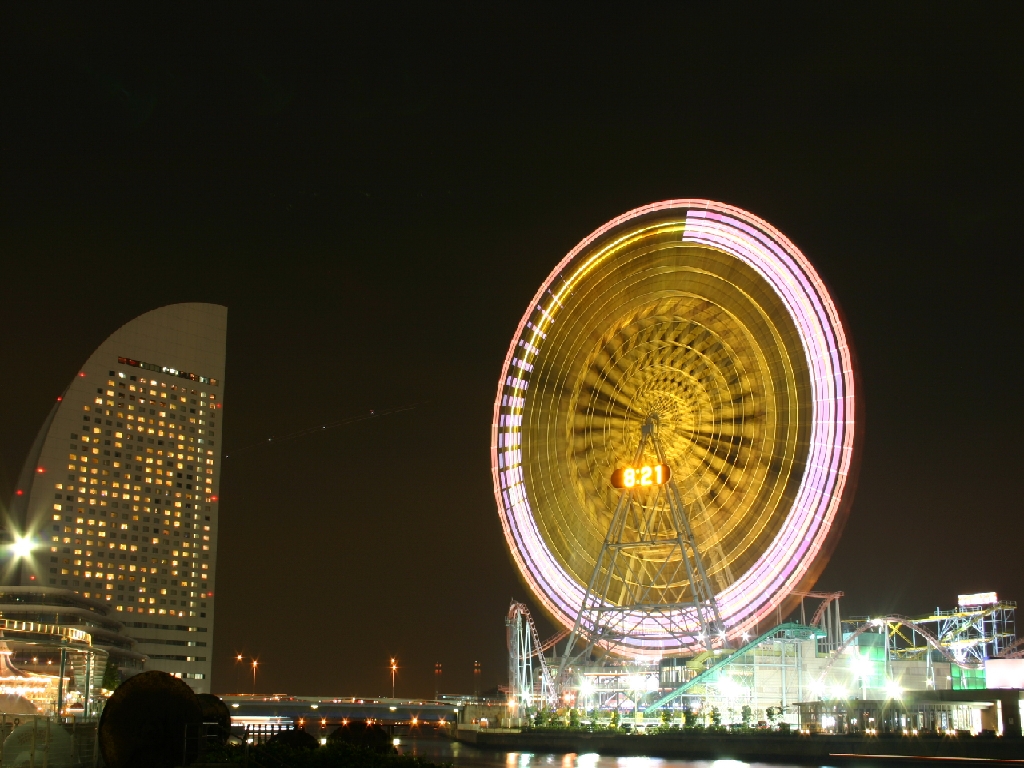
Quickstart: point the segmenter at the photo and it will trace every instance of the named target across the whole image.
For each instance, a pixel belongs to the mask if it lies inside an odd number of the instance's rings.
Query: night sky
[[[160,18],[62,13],[0,19],[0,499],[9,498],[28,447],[56,397],[104,337],[143,312],[168,303],[203,300],[230,307],[224,426],[226,452],[303,428],[414,404],[414,409],[231,455],[222,474],[213,689],[236,689],[234,653],[260,658],[257,691],[372,696],[390,693],[389,656],[399,658],[398,695],[432,696],[434,663],[444,664],[443,691],[473,692],[473,661],[480,660],[484,689],[507,681],[503,616],[511,598],[530,600],[506,551],[491,490],[489,432],[497,376],[515,326],[540,282],[569,249],[600,224],[630,208],[669,197],[707,197],[739,205],[782,229],[816,265],[845,313],[860,362],[866,416],[860,484],[846,530],[817,587],[845,590],[844,616],[889,611],[912,614],[955,604],[957,592],[992,590],[1021,601],[1022,424],[1021,259],[1024,75],[1021,5],[899,4],[824,15],[822,5],[781,12],[768,6],[605,6],[587,13],[516,4],[387,6],[375,17],[289,6],[278,13],[250,5],[216,16],[196,5]]]

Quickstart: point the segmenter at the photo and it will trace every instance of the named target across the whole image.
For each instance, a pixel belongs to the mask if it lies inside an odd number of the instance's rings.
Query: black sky
[[[387,658],[400,658],[398,694],[432,695],[434,662],[443,662],[445,691],[472,690],[472,662],[481,660],[485,687],[505,681],[504,616],[510,597],[528,598],[506,553],[490,486],[488,447],[492,397],[509,339],[534,290],[564,253],[601,223],[630,208],[667,197],[709,197],[742,206],[779,227],[810,256],[843,308],[859,355],[866,405],[866,438],[860,484],[848,527],[818,586],[846,591],[845,615],[891,610],[911,614],[954,603],[958,592],[990,589],[1024,600],[1020,562],[1022,497],[1021,229],[1024,62],[1020,5],[899,4],[780,10],[772,5],[605,5],[586,11],[519,5],[379,6],[375,16],[305,7],[238,6],[214,15],[198,6],[157,16],[60,12],[0,18],[0,498],[8,499],[27,449],[51,404],[95,347],[121,324],[154,307],[181,301],[219,302],[230,307],[224,441],[229,449],[306,426],[413,403],[417,409],[228,458],[222,474],[214,690],[234,689],[233,653],[260,656],[260,691],[378,695],[390,689]]]

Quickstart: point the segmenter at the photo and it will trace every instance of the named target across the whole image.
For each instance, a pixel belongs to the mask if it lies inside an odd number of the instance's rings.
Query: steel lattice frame
[[[510,605],[506,621],[508,657],[509,661],[509,692],[510,700],[520,707],[523,714],[527,713],[534,706],[554,705],[555,700],[554,683],[548,670],[541,650],[542,646],[535,625],[528,609],[525,605],[513,600]],[[534,658],[537,658],[537,671],[534,670]]]
[[[739,208],[704,200],[670,200],[631,211],[600,227],[572,250],[544,281],[520,322],[502,368],[492,425],[492,476],[503,530],[518,568],[547,611],[567,628],[576,620],[616,503],[607,476],[630,460],[646,418],[658,415],[661,441],[688,508],[726,630],[735,636],[769,617],[795,589],[808,586],[827,559],[848,507],[855,456],[856,407],[853,357],[837,309],[819,276],[801,252],[773,226]],[[631,656],[656,656],[679,648],[680,640],[637,617],[637,633],[622,644]],[[693,600],[688,582],[661,585],[681,603]]]

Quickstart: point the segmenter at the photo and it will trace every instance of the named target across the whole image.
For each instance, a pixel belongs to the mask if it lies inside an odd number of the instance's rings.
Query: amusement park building
[[[113,602],[88,598],[67,588],[24,586],[0,587],[0,614],[4,619],[81,630],[90,636],[92,646],[105,651],[123,678],[144,670],[146,656],[137,651],[138,641],[128,635],[124,623],[120,621]]]
[[[913,619],[893,616],[876,619],[854,618],[813,627],[797,622],[781,624],[731,652],[723,649],[661,660],[658,678],[645,676],[637,666],[618,673],[607,668],[579,669],[579,696],[584,707],[636,709],[636,702],[645,702],[648,713],[666,707],[678,717],[679,710],[718,711],[725,724],[743,723],[745,707],[752,721],[764,721],[770,708],[794,728],[814,728],[837,731],[923,729],[982,731],[993,730],[1021,735],[1020,714],[1015,703],[1024,679],[1024,662],[1016,650],[1015,603],[989,594],[961,596],[958,608]]]
[[[218,496],[220,470],[227,308],[211,304],[187,303],[163,307],[139,316],[116,331],[90,356],[52,408],[27,456],[4,526],[13,552],[21,557],[8,563],[3,580],[9,586],[35,587],[42,605],[63,592],[105,605],[136,644],[131,653],[147,656],[146,668],[163,670],[182,678],[198,692],[209,692],[213,633]],[[120,655],[121,671],[130,674],[133,656]]]

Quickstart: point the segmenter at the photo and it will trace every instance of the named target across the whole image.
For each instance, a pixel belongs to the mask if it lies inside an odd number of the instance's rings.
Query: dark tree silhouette
[[[315,737],[303,730],[296,729],[277,732],[269,741],[270,744],[278,744],[293,749],[307,749],[312,750],[317,748],[320,745]]]
[[[164,672],[154,670],[131,677],[119,686],[105,706],[99,725],[99,748],[107,768],[172,768],[194,759],[197,746],[196,738],[186,740],[186,729],[195,736],[203,719],[203,710],[199,699],[186,683]]]
[[[211,694],[204,693],[196,695],[202,708],[202,717],[205,724],[216,723],[217,729],[210,728],[207,732],[211,736],[215,734],[221,742],[227,742],[230,726],[230,713],[226,704],[218,697]]]
[[[358,720],[338,727],[327,737],[330,743],[342,743],[367,749],[382,754],[390,753],[394,751],[389,735],[379,724],[368,725],[365,721]]]

